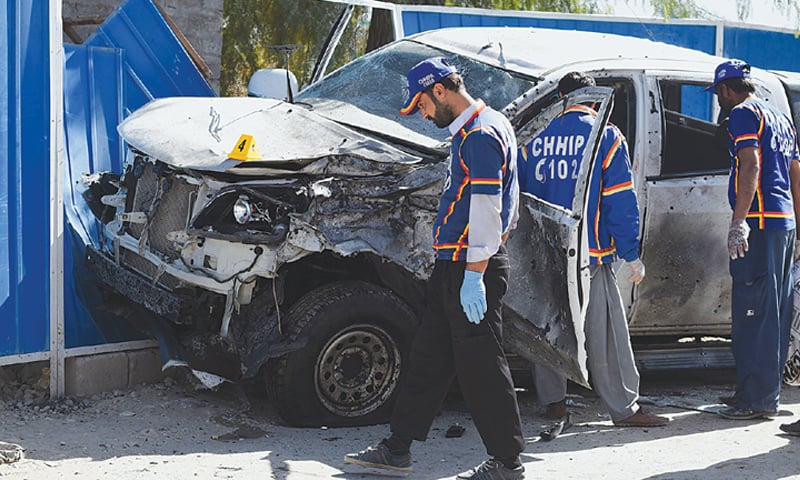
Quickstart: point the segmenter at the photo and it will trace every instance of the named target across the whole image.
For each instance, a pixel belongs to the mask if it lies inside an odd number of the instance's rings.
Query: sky
[[[773,2],[769,0],[751,0],[751,11],[744,23],[796,30],[800,23],[796,14],[788,15],[775,7]],[[627,17],[644,18],[652,17],[652,8],[647,0],[609,0],[609,4],[614,8],[614,15]],[[719,19],[735,22],[741,22],[737,16],[736,4],[735,0],[695,0],[696,4]]]

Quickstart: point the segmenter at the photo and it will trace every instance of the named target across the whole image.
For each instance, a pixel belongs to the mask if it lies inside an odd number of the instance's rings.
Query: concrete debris
[[[238,441],[244,439],[249,439],[262,438],[268,436],[268,432],[256,426],[242,425],[231,432],[220,435],[212,435],[211,438],[215,440],[224,441]]]
[[[13,463],[18,461],[23,458],[23,454],[25,450],[22,446],[16,444],[4,442],[0,441],[0,463]]]
[[[212,390],[216,388],[220,385],[225,382],[226,379],[220,376],[216,375],[210,373],[192,369],[192,374],[207,388]]]
[[[459,424],[460,423],[455,423],[448,428],[445,434],[445,438],[459,438],[463,435],[465,431],[465,427]]]
[[[4,403],[6,408],[21,404],[27,406],[44,403],[49,396],[49,369],[42,363],[35,364],[16,365],[0,367],[0,407]]]

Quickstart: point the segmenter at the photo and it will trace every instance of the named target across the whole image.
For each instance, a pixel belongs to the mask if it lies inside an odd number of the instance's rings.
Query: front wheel
[[[268,369],[267,385],[274,397],[278,411],[287,422],[296,426],[349,426],[382,423],[388,420],[404,367],[417,319],[409,307],[391,291],[363,282],[336,282],[309,292],[290,309],[287,318],[291,337],[306,340],[305,346],[274,361]]]

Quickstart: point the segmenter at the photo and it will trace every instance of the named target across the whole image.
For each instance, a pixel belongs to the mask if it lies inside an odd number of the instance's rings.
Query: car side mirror
[[[297,92],[298,88],[298,83],[296,77],[291,71],[279,68],[273,69],[261,69],[256,71],[251,77],[248,84],[248,95],[252,97],[267,98],[272,98],[292,103],[294,96]]]

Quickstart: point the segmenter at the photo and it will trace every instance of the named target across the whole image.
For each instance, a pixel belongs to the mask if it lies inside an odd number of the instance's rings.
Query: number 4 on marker
[[[229,154],[228,157],[235,160],[245,161],[262,160],[262,158],[256,149],[255,142],[252,135],[242,134],[233,149]]]

